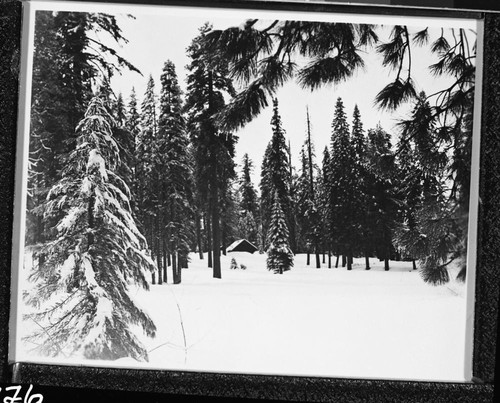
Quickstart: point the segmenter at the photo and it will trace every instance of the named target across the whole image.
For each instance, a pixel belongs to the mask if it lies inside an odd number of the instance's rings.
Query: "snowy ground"
[[[424,284],[418,273],[411,270],[411,263],[391,262],[391,270],[385,273],[382,263],[375,259],[371,260],[372,271],[364,271],[364,259],[355,259],[353,270],[306,267],[304,254],[296,256],[294,269],[282,275],[273,274],[265,269],[265,255],[240,253],[222,256],[222,280],[213,279],[211,269],[194,254],[189,269],[183,269],[181,285],[164,284],[152,286],[150,292],[137,291],[137,297],[157,325],[157,338],[144,340],[149,352],[149,364],[140,364],[130,359],[119,360],[112,365],[182,370],[337,377],[459,381],[464,381],[465,331],[466,307],[465,286],[454,281],[444,286],[435,287]],[[231,256],[247,266],[247,270],[229,270]],[[86,361],[81,364],[95,365],[100,363]],[[30,354],[25,360],[35,360]]]

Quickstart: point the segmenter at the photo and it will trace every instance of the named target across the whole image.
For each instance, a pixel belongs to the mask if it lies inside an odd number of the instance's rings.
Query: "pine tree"
[[[293,265],[293,254],[289,246],[289,234],[284,214],[280,204],[280,200],[277,189],[275,190],[274,197],[274,201],[271,218],[267,238],[269,242],[269,246],[267,250],[267,269],[281,275],[286,271],[290,270]]]
[[[221,278],[220,252],[221,240],[221,200],[226,195],[229,182],[234,176],[234,148],[237,138],[227,131],[220,130],[213,117],[222,110],[225,104],[224,97],[233,96],[235,92],[227,68],[227,61],[220,58],[215,54],[207,52],[206,37],[211,28],[208,24],[200,28],[200,33],[192,42],[187,51],[191,61],[188,67],[188,90],[185,107],[188,114],[188,128],[194,149],[195,169],[195,178],[203,204],[208,207],[205,216],[211,233],[209,238],[213,260],[213,278]],[[209,266],[211,262],[209,253]]]
[[[368,138],[366,158],[366,179],[364,188],[366,193],[365,216],[365,223],[368,236],[365,248],[375,253],[378,258],[384,261],[385,270],[389,270],[389,260],[395,257],[395,249],[393,243],[395,225],[400,219],[400,195],[397,191],[398,171],[396,166],[389,133],[385,132],[379,124],[377,127],[368,131]]]
[[[131,202],[133,211],[135,217],[140,217],[140,212],[138,211],[139,189],[138,185],[140,181],[139,175],[140,171],[137,148],[141,129],[140,117],[138,103],[136,93],[133,86],[130,96],[128,106],[127,104],[125,127],[130,136],[131,148],[131,155],[130,164],[132,184],[130,188],[132,193],[132,198]],[[142,226],[139,221],[139,226]]]
[[[236,184],[234,180],[231,180],[229,184],[226,188],[221,200],[221,248],[223,255],[227,254],[226,248],[233,242],[241,237],[240,230],[241,229],[240,224],[241,212],[238,211],[240,204],[237,194]],[[256,227],[250,222],[248,222],[248,230]]]
[[[319,246],[321,235],[318,206],[317,200],[315,179],[313,173],[315,166],[313,159],[314,155],[314,148],[311,138],[311,132],[309,114],[307,109],[307,134],[305,142],[301,152],[301,171],[298,179],[297,192],[298,217],[300,232],[306,243],[307,255],[307,265],[310,265],[310,252],[313,251],[316,257],[316,268],[320,268]]]
[[[370,270],[369,257],[371,252],[370,237],[370,233],[368,212],[366,207],[369,203],[369,198],[367,194],[367,187],[369,184],[367,169],[367,159],[369,156],[367,152],[367,148],[365,136],[361,119],[361,115],[357,105],[355,105],[353,115],[352,129],[351,136],[351,141],[355,157],[355,163],[353,173],[356,178],[356,195],[357,203],[353,207],[357,208],[354,219],[356,220],[359,228],[358,246],[357,250],[365,255],[365,269]]]
[[[91,96],[92,84],[101,79],[109,77],[121,67],[126,67],[133,71],[139,71],[118,54],[109,44],[105,45],[96,38],[91,38],[88,33],[100,30],[109,34],[115,43],[126,41],[113,16],[101,13],[61,12],[37,11],[35,19],[36,34],[34,40],[33,65],[33,78],[30,135],[29,168],[26,233],[26,243],[40,246],[52,238],[47,229],[55,223],[47,222],[44,216],[46,196],[52,185],[60,178],[60,174],[65,163],[64,156],[75,147],[75,128],[85,112],[85,107]],[[43,268],[44,255],[38,255],[38,265]]]
[[[253,167],[253,163],[249,158],[248,154],[244,154],[243,159],[243,163],[241,177],[239,183],[240,204],[239,225],[239,229],[240,237],[247,239],[254,244],[258,244],[258,230],[257,226],[258,212],[257,195],[251,179],[251,174]]]
[[[320,210],[321,225],[320,229],[323,241],[323,253],[328,252],[328,268],[331,268],[331,256],[333,239],[332,234],[333,210],[330,204],[330,199],[331,191],[330,187],[331,173],[331,163],[330,154],[326,145],[323,154],[322,167],[318,195]]]
[[[359,225],[357,219],[357,215],[360,210],[358,195],[359,186],[357,179],[355,152],[349,137],[349,127],[341,98],[337,99],[334,118],[332,125],[331,150],[328,184],[330,192],[329,203],[331,210],[330,222],[334,247],[337,253],[346,257],[348,270],[352,270],[352,260],[358,240]]]
[[[158,144],[157,140],[158,134],[158,127],[157,104],[155,90],[155,85],[153,77],[150,74],[141,107],[141,131],[138,136],[136,149],[137,169],[136,175],[137,181],[137,193],[138,217],[151,250],[152,257],[158,259],[158,224],[157,219],[159,219],[158,204],[159,193],[161,188],[158,175]],[[156,274],[152,273],[152,283],[155,284],[157,280]],[[158,282],[162,282],[160,270]]]
[[[444,183],[448,160],[446,155],[438,146],[436,139],[435,120],[425,94],[421,93],[413,109],[411,118],[401,124],[402,128],[400,142],[400,167],[406,174],[401,185],[404,192],[408,192],[404,199],[405,203],[404,207],[405,219],[402,226],[398,230],[396,240],[406,256],[418,259],[422,276],[426,282],[433,284],[443,284],[450,280],[447,267],[451,262],[463,258],[463,223],[460,216],[454,215],[458,205],[447,200]],[[413,198],[409,199],[410,194]]]
[[[156,329],[148,315],[136,306],[131,289],[132,285],[149,289],[144,273],[154,269],[153,263],[144,252],[146,241],[137,228],[132,216],[129,202],[130,193],[126,183],[115,173],[120,163],[118,146],[112,135],[112,119],[108,113],[101,98],[93,97],[83,119],[77,127],[77,146],[69,155],[60,179],[50,189],[45,217],[57,217],[58,223],[52,229],[56,234],[53,240],[44,244],[43,253],[48,257],[44,270],[34,270],[30,278],[37,286],[29,297],[29,303],[37,305],[37,312],[28,316],[37,323],[37,330],[27,338],[39,346],[41,352],[51,356],[79,353],[90,359],[115,359],[129,356],[139,360],[147,360],[147,351],[131,330],[130,325],[139,325],[149,337],[154,337]]]
[[[190,248],[189,242],[193,224],[193,216],[192,169],[189,151],[189,142],[185,128],[185,123],[182,111],[181,91],[178,82],[175,66],[171,61],[167,61],[164,66],[161,78],[161,89],[159,127],[159,158],[162,162],[158,168],[160,172],[159,176],[162,187],[161,207],[165,225],[168,251],[172,256],[173,281],[176,285],[181,282],[181,267],[187,263]]]
[[[135,200],[135,196],[132,191],[134,184],[135,148],[135,134],[129,131],[127,124],[127,114],[122,95],[119,93],[117,97],[116,102],[112,105],[110,113],[115,117],[115,125],[112,129],[113,135],[119,148],[120,156],[120,164],[118,168],[117,173],[125,182],[131,191],[132,192],[130,201],[133,206]]]
[[[261,189],[261,210],[263,230],[267,235],[271,219],[274,202],[274,195],[277,191],[280,202],[280,205],[284,212],[287,228],[292,228],[294,221],[290,191],[291,177],[289,155],[284,135],[285,133],[281,121],[278,108],[278,99],[273,100],[273,116],[271,121],[271,125],[273,133],[271,140],[266,150],[262,166],[260,187]],[[289,241],[292,246],[295,240],[295,234],[291,232]],[[270,240],[266,238],[266,246]]]

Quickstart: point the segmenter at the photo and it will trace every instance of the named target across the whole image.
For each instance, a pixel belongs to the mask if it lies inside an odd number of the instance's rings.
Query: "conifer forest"
[[[210,22],[200,23],[184,52],[187,64],[170,55],[168,47],[154,50],[164,59],[160,76],[146,70],[124,52],[134,33],[122,30],[121,21],[137,18],[96,12],[37,11],[35,20],[24,241],[25,286],[23,290],[23,348],[40,356],[72,359],[154,361],[155,355],[175,344],[184,363],[191,361],[194,369],[205,369],[194,357],[199,341],[188,312],[199,299],[205,306],[219,300],[225,289],[241,281],[241,296],[270,287],[267,311],[282,301],[281,286],[295,279],[290,289],[307,306],[308,287],[315,281],[323,291],[308,298],[326,315],[329,302],[318,302],[316,298],[340,298],[334,287],[347,281],[340,306],[376,305],[364,293],[379,285],[390,295],[392,284],[407,278],[424,294],[456,299],[466,280],[476,48],[476,31],[464,28],[280,20],[236,19],[221,27]],[[286,118],[287,107],[299,101],[283,95],[282,88],[292,84],[312,98],[320,91],[328,92],[330,104],[309,102],[293,122]],[[375,67],[380,74],[370,80],[377,89],[368,109],[357,79]],[[405,305],[425,317],[438,307],[417,302]],[[132,77],[143,86],[126,88],[113,84],[118,76]],[[239,145],[247,135],[265,151],[259,155]],[[235,291],[233,302],[242,317],[258,299],[238,305],[240,293]],[[228,315],[232,299],[215,304],[210,314]],[[256,250],[253,254],[235,249],[241,239]],[[265,113],[270,116],[257,132],[251,124]],[[288,315],[281,314],[268,320],[270,329]],[[337,88],[352,87],[349,102]],[[235,371],[259,370],[248,363],[248,367],[233,366]],[[427,79],[415,78],[424,65]],[[381,318],[378,326],[390,327],[390,321]],[[346,291],[355,290],[360,283],[359,297]],[[326,131],[318,119],[329,121]]]

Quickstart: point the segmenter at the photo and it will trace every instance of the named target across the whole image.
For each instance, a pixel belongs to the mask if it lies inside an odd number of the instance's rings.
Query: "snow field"
[[[344,268],[328,269],[323,263],[321,269],[306,265],[306,255],[295,255],[294,268],[280,276],[266,270],[266,255],[233,252],[221,257],[222,279],[213,279],[211,268],[206,267],[206,260],[200,260],[197,254],[191,254],[190,269],[182,269],[182,284],[151,285],[150,291],[138,289],[133,292],[137,304],[150,315],[157,327],[155,339],[148,338],[137,328],[133,330],[146,346],[149,353],[149,362],[143,363],[127,357],[113,362],[85,360],[80,354],[65,358],[36,357],[30,350],[34,347],[20,341],[17,356],[20,361],[49,363],[196,371],[360,378],[446,381],[464,382],[466,298],[464,285],[453,280],[444,286],[432,286],[424,283],[408,262],[391,262],[391,271],[383,271],[383,262],[371,258],[371,271],[364,270],[364,259],[355,259],[352,272]],[[246,270],[229,270],[232,257],[247,266]],[[34,325],[29,322],[21,322],[20,338],[29,333]],[[28,274],[31,261],[28,254],[23,272]],[[29,312],[28,307],[22,307],[20,314]],[[457,273],[450,273],[452,280]]]
[[[408,262],[391,262],[390,272],[383,271],[383,263],[371,258],[372,271],[364,271],[364,259],[355,259],[353,270],[306,267],[304,254],[296,256],[294,268],[282,275],[274,274],[266,270],[265,255],[240,252],[221,257],[222,279],[212,279],[212,269],[206,267],[206,262],[193,253],[190,268],[183,270],[182,285],[167,284],[151,286],[150,292],[138,291],[137,297],[158,327],[156,339],[144,340],[149,352],[149,367],[180,370],[313,376],[451,381],[464,381],[465,317],[466,302],[464,285],[453,281],[445,286],[436,287],[425,284]],[[247,266],[247,270],[229,270],[231,257]]]

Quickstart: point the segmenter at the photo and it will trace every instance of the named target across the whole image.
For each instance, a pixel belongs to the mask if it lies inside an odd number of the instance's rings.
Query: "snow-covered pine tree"
[[[265,153],[262,165],[260,189],[261,189],[261,213],[263,225],[263,229],[267,235],[271,219],[275,193],[277,190],[281,207],[285,215],[285,219],[287,224],[287,228],[291,227],[294,220],[291,202],[290,190],[291,178],[289,156],[281,120],[278,107],[278,100],[274,98],[273,105],[273,116],[271,122],[273,134]],[[294,234],[289,234],[290,238],[289,241],[292,245],[295,238]],[[269,241],[270,240],[266,239],[266,250]]]
[[[131,191],[131,205],[133,205],[135,201],[134,193],[132,191],[134,184],[134,171],[133,169],[135,165],[135,134],[129,131],[127,124],[127,114],[122,95],[123,94],[119,93],[115,102],[112,106],[112,111],[111,115],[116,117],[115,124],[112,129],[113,136],[117,143],[120,155],[120,162],[117,173],[125,182]]]
[[[185,122],[182,112],[181,90],[178,81],[174,63],[168,59],[164,65],[161,77],[161,86],[158,143],[159,150],[158,159],[161,163],[158,167],[159,177],[162,184],[161,189],[161,212],[164,217],[162,221],[166,231],[161,230],[162,237],[166,236],[168,252],[171,256],[173,281],[176,285],[181,282],[181,268],[187,264],[190,247],[189,242],[193,227],[193,216],[192,163],[189,151],[189,141],[186,133]]]
[[[138,194],[139,190],[138,185],[140,181],[138,175],[138,158],[137,147],[141,129],[141,118],[139,112],[139,108],[135,89],[133,86],[130,96],[126,112],[126,116],[125,127],[130,135],[130,140],[132,144],[131,166],[130,167],[131,171],[132,185],[130,188],[132,196],[131,205],[135,217],[140,217],[140,214],[138,210],[138,202],[139,198]],[[143,230],[142,223],[138,220],[138,225],[141,230]]]
[[[281,275],[286,271],[290,270],[293,265],[293,261],[294,257],[289,245],[289,234],[284,213],[281,207],[279,195],[277,190],[274,191],[274,200],[271,218],[269,225],[268,233],[267,237],[269,244],[267,251],[267,269]]]
[[[158,145],[157,141],[158,127],[157,104],[155,90],[155,84],[152,76],[150,74],[141,107],[141,130],[137,139],[136,155],[137,161],[137,170],[136,174],[137,188],[137,204],[138,218],[145,236],[151,249],[151,254],[153,258],[158,258],[158,227],[157,218],[159,217],[158,208],[158,199],[161,186],[158,176],[157,164],[158,162]],[[162,283],[162,271],[158,271],[158,283]],[[152,283],[155,284],[157,279],[156,273],[152,272]]]
[[[103,74],[109,77],[123,66],[133,71],[138,70],[119,55],[112,47],[113,42],[118,43],[126,41],[114,17],[104,13],[66,12],[62,11],[56,12],[39,10],[35,17],[36,34],[34,38],[32,96],[30,129],[28,193],[27,205],[26,238],[27,244],[39,246],[52,237],[47,229],[55,224],[44,219],[45,202],[47,194],[52,185],[59,179],[62,168],[65,164],[64,156],[75,146],[75,128],[83,116],[87,104],[91,96],[92,81]],[[89,33],[99,30],[109,35],[110,40],[105,46],[97,37],[90,38]],[[44,255],[38,254],[38,265],[43,266]]]
[[[90,102],[84,117],[77,127],[77,146],[70,154],[59,181],[50,189],[45,215],[60,219],[52,230],[57,235],[43,247],[47,259],[43,270],[34,270],[30,277],[35,286],[27,297],[29,303],[37,307],[36,312],[27,315],[27,319],[36,322],[36,330],[26,338],[34,343],[42,353],[52,356],[67,356],[78,354],[90,359],[115,359],[128,356],[141,361],[148,360],[147,351],[131,329],[131,325],[140,325],[147,336],[154,337],[156,328],[149,316],[136,305],[131,288],[139,286],[148,289],[148,284],[145,277],[146,272],[154,269],[153,263],[144,252],[146,241],[137,228],[132,216],[129,202],[130,192],[124,181],[115,173],[119,163],[119,151],[111,130],[112,119],[107,112],[103,100],[96,96]]]

